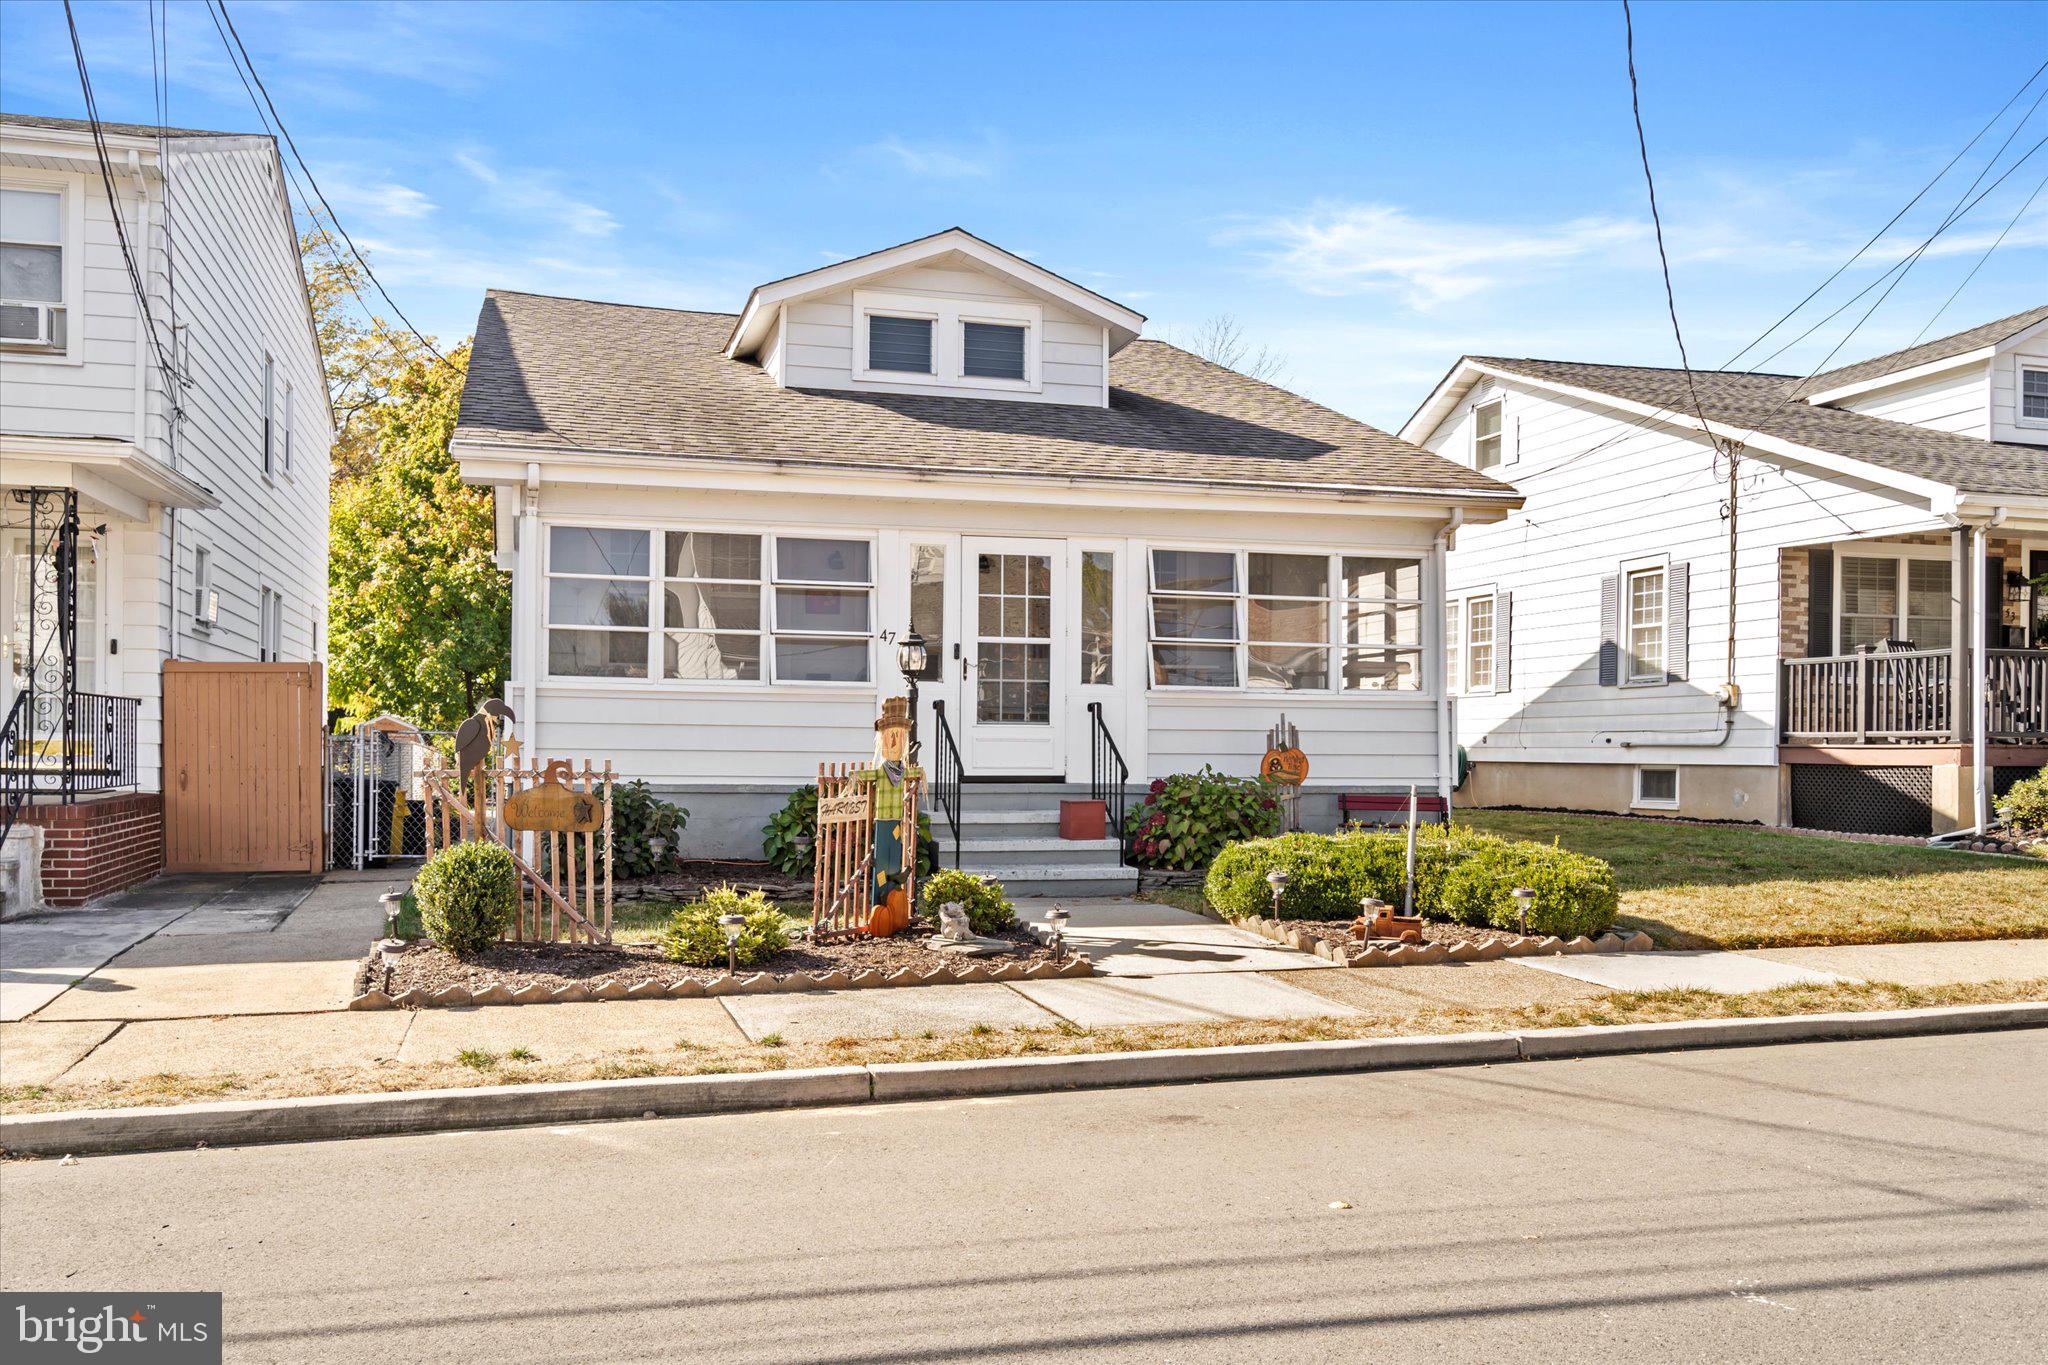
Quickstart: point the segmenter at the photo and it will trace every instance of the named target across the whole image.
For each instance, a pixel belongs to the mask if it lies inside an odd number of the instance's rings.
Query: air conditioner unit
[[[0,343],[46,346],[54,345],[53,315],[57,306],[45,303],[10,303],[0,304]]]

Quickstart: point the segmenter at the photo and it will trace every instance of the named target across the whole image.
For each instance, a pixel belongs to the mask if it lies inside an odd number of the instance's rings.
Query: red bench
[[[1404,824],[1410,798],[1405,794],[1339,794],[1340,823]],[[1448,824],[1448,808],[1445,798],[1434,794],[1418,794],[1416,801],[1418,818]]]

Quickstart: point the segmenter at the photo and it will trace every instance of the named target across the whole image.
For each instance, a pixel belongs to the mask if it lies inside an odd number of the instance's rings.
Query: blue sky
[[[958,224],[1150,315],[1149,335],[1183,334],[1220,312],[1287,357],[1292,386],[1369,422],[1397,426],[1460,352],[1675,364],[1629,108],[1619,5],[710,5],[229,3],[276,103],[336,209],[413,320],[444,337],[464,336],[489,285],[661,305],[736,310],[752,284]],[[1849,256],[1967,141],[2048,55],[2048,3],[1638,6],[1637,61],[1681,316],[1695,364],[1719,365]],[[2012,222],[2048,173],[2045,148],[1936,242],[1834,363],[1910,343],[2009,221],[2006,239],[1928,335],[1938,335],[2048,299],[2048,191]],[[11,111],[77,114],[83,109],[59,5],[0,4],[0,102]],[[170,6],[171,123],[242,131],[260,127],[203,8],[180,0]],[[104,118],[151,121],[148,15],[142,3],[78,3],[79,23]],[[1985,139],[1806,318],[1816,320],[1930,233],[2048,83],[2044,76]],[[1860,318],[1876,291],[1769,367],[1806,371]],[[2044,104],[1985,181],[2048,134]]]

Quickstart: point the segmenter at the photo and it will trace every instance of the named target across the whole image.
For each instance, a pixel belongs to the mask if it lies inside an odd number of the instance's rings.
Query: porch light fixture
[[[1526,936],[1528,932],[1528,917],[1537,892],[1531,887],[1517,887],[1510,892],[1516,903],[1519,928],[1521,933]]]
[[[736,942],[746,922],[744,914],[729,913],[720,916],[718,922],[728,943],[728,972],[736,975],[737,970],[736,955]]]
[[[1276,923],[1280,920],[1280,908],[1282,896],[1290,880],[1290,873],[1284,867],[1275,867],[1268,872],[1265,879],[1270,886],[1272,895],[1273,917]]]
[[[918,755],[919,745],[917,730],[918,710],[918,694],[917,681],[928,664],[928,646],[922,634],[911,628],[898,640],[897,657],[900,670],[906,682],[910,725],[905,751],[906,762],[914,763]]]

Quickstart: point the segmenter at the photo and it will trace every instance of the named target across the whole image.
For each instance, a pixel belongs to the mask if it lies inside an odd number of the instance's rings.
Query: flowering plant
[[[1183,870],[1204,868],[1230,843],[1275,834],[1281,821],[1280,806],[1273,785],[1261,778],[1234,778],[1205,765],[1199,772],[1154,780],[1144,801],[1129,814],[1127,825],[1136,862],[1143,867]]]

